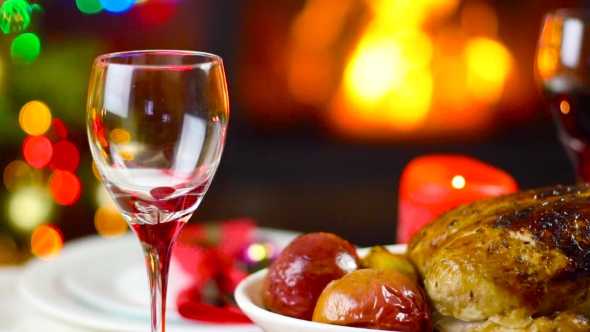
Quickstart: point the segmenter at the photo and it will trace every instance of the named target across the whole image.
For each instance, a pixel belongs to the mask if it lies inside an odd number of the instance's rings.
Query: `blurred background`
[[[63,243],[92,233],[113,238],[128,230],[94,172],[85,132],[85,103],[92,60],[101,53],[139,49],[189,49],[216,53],[225,59],[230,94],[231,114],[227,143],[222,162],[209,191],[190,223],[246,217],[254,219],[260,226],[303,231],[332,231],[359,245],[395,243],[400,175],[410,161],[422,155],[446,153],[468,155],[508,172],[522,189],[574,182],[574,174],[541,102],[534,78],[535,49],[543,12],[553,8],[585,5],[584,1],[482,0],[33,0],[5,0],[2,6],[0,45],[0,127],[3,185],[0,194],[0,264],[22,263],[33,255],[57,254]]]

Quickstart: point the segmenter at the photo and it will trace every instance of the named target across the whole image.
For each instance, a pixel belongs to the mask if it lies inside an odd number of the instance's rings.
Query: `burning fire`
[[[330,105],[329,123],[340,132],[358,137],[385,137],[412,132],[450,132],[482,128],[493,115],[493,105],[500,100],[504,86],[513,68],[513,58],[509,50],[497,40],[498,18],[493,8],[484,1],[471,1],[459,7],[459,0],[367,0],[363,3],[353,0],[308,0],[304,8],[292,24],[288,81],[289,91],[298,101],[311,106]],[[348,32],[346,23],[359,12],[359,5],[368,10],[368,19],[355,46],[342,66],[333,55],[337,44]],[[455,11],[459,11],[460,22],[452,22],[450,18]]]

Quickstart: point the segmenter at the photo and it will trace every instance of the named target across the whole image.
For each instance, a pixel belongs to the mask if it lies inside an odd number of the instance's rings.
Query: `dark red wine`
[[[133,230],[139,238],[144,250],[146,262],[148,269],[151,268],[149,275],[150,288],[157,287],[161,287],[161,311],[163,319],[166,311],[167,286],[169,268],[172,250],[177,236],[186,222],[182,221],[172,221],[168,222],[153,224],[130,224]],[[154,272],[160,274],[161,279],[159,284],[156,276]],[[152,310],[157,309],[152,306]]]
[[[176,237],[182,228],[187,223],[180,221],[169,221],[171,222],[160,223],[152,225],[148,224],[130,224],[133,230],[139,238],[141,243],[149,246],[153,248],[166,249],[172,246]]]
[[[165,170],[149,169],[127,170],[109,169],[107,174],[111,175],[104,179],[104,183],[112,198],[125,218],[129,223],[148,224],[158,224],[174,220],[187,221],[196,209],[203,198],[210,184],[213,172],[208,167],[206,171],[197,172],[191,179],[180,178],[174,175],[167,174]]]
[[[573,164],[578,179],[590,182],[590,91],[580,88],[558,89],[553,89],[551,84],[544,85],[544,92],[548,108],[550,115],[555,123],[559,138],[563,144]]]

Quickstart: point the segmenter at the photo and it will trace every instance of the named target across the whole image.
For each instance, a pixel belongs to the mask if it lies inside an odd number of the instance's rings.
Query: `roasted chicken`
[[[417,269],[436,316],[436,329],[441,332],[468,331],[590,331],[590,184],[573,186],[559,186],[525,191],[484,200],[461,206],[442,215],[417,232],[408,243],[408,257]]]

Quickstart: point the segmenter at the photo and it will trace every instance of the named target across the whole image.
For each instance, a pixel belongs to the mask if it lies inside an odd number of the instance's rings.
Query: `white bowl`
[[[371,329],[340,326],[314,322],[293,318],[274,313],[268,310],[264,307],[261,295],[263,278],[267,272],[267,268],[253,274],[244,279],[237,287],[235,293],[235,299],[238,305],[241,309],[252,321],[266,332],[347,332],[376,331]],[[392,252],[398,254],[403,254],[406,250],[406,245],[388,245],[387,248]],[[362,257],[367,254],[369,248],[362,248],[357,250],[358,254]]]

